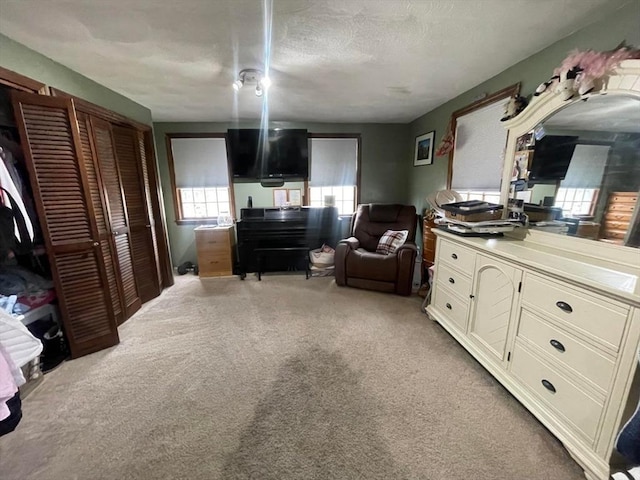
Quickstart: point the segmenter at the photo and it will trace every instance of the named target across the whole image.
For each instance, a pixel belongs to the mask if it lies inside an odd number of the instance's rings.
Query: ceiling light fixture
[[[239,79],[238,79],[233,83],[233,87],[235,91],[239,91],[242,87],[244,85],[244,81]]]
[[[244,69],[239,72],[238,77],[232,84],[233,87],[236,92],[240,90],[245,84],[255,84],[255,95],[259,97],[270,87],[272,82],[269,77],[260,70],[256,69]]]

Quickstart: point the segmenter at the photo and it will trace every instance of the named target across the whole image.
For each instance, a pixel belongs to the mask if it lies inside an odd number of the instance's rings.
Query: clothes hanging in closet
[[[23,217],[28,233],[30,242],[34,240],[34,231],[33,224],[25,206],[24,202],[22,198],[22,194],[14,182],[6,166],[6,159],[9,153],[0,146],[0,158],[3,158],[0,162],[0,187],[4,188],[7,193],[0,191],[0,198],[4,206],[8,208],[14,208],[9,197],[10,194]],[[16,222],[14,229],[16,237],[21,241],[26,240],[21,237],[17,223]]]

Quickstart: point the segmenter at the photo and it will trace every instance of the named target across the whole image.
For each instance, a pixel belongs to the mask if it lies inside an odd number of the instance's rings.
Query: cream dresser
[[[437,321],[554,434],[583,468],[588,479],[609,479],[609,460],[637,362],[640,333],[640,256],[628,266],[553,247],[547,244],[507,237],[490,239],[462,237],[436,230],[437,238],[437,258],[431,304],[427,308],[428,316]]]

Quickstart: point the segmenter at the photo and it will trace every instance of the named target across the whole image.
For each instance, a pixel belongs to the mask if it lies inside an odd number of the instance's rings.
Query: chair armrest
[[[340,241],[336,247],[334,258],[335,266],[334,274],[337,285],[341,286],[345,286],[347,281],[346,272],[346,266],[347,258],[350,252],[359,248],[360,242],[354,237],[350,237]]]
[[[351,237],[344,239],[340,240],[339,245],[342,244],[346,244],[351,250],[355,250],[359,248],[360,244],[359,240],[355,237]]]
[[[396,249],[396,253],[398,260],[398,268],[396,284],[396,293],[400,295],[411,295],[414,268],[418,250],[414,242],[408,242]]]
[[[399,247],[396,251],[397,255],[398,253],[399,255],[402,250],[412,250],[416,252],[416,254],[418,250],[416,244],[412,242],[405,242],[404,244]]]

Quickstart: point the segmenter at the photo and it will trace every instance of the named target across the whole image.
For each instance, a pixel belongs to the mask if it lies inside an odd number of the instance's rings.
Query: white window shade
[[[500,188],[507,135],[507,130],[500,121],[503,115],[505,100],[503,99],[465,115],[457,118],[451,188],[455,190],[499,190]]]
[[[561,184],[562,187],[578,188],[599,188],[601,185],[610,147],[598,145],[577,145],[569,165],[565,178]]]
[[[229,182],[227,159],[226,143],[224,138],[172,138],[171,142],[176,188],[211,187],[217,187],[228,186]]]
[[[358,147],[358,138],[310,138],[311,167],[310,184],[314,186],[329,186],[356,185],[356,178]]]

